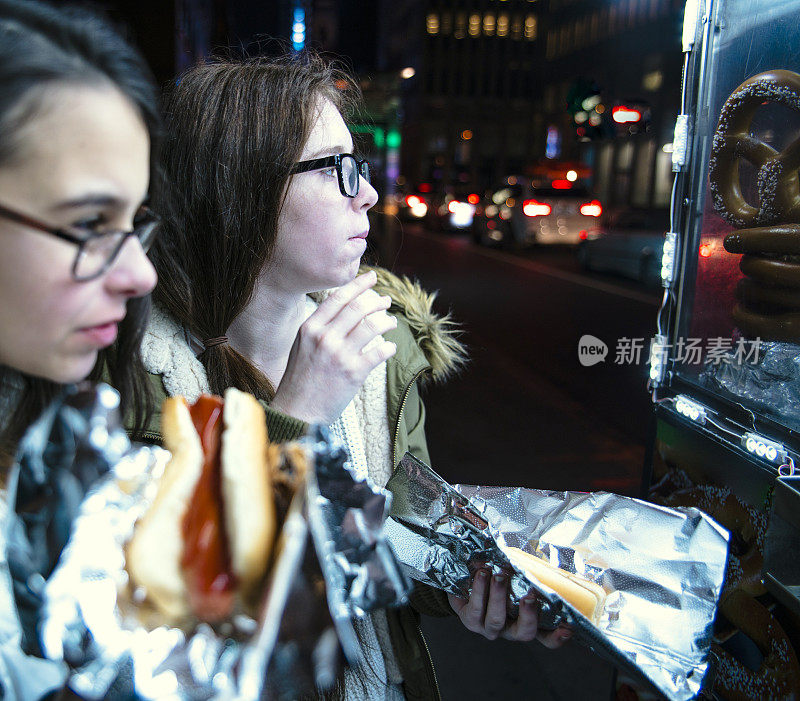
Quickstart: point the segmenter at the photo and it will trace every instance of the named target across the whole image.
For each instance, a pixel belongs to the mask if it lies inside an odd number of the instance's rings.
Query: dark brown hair
[[[260,58],[241,61],[216,61],[195,66],[182,75],[166,99],[164,109],[167,131],[163,162],[166,174],[175,192],[156,209],[168,214],[165,227],[151,254],[160,279],[154,294],[155,302],[198,340],[221,337],[249,302],[259,275],[274,249],[279,214],[283,205],[293,163],[298,161],[312,129],[321,98],[327,98],[346,114],[355,103],[357,90],[349,77],[312,53],[271,59]],[[208,374],[211,391],[220,394],[228,387],[236,387],[268,401],[275,393],[268,380],[250,361],[226,343],[207,348],[199,357]]]
[[[151,140],[151,192],[158,189],[159,171],[156,165],[161,129],[155,87],[146,64],[134,48],[105,20],[93,12],[69,7],[55,8],[46,4],[29,0],[0,0],[0,164],[12,162],[19,152],[21,128],[41,110],[55,108],[43,100],[44,88],[58,84],[91,85],[112,85],[131,101],[144,121]],[[120,324],[117,344],[100,354],[90,378],[95,380],[103,376],[120,391],[123,409],[139,424],[144,424],[151,402],[151,390],[140,361],[139,348],[149,315],[150,301],[148,297],[129,300],[125,320]],[[40,378],[23,375],[14,369],[0,365],[0,405],[5,415],[11,409],[10,419],[0,419],[0,453],[6,463],[22,433],[60,388],[56,383]]]

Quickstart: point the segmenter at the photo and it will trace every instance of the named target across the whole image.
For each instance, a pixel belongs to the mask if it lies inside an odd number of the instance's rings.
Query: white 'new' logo
[[[580,363],[585,367],[589,367],[601,362],[604,362],[608,352],[608,347],[602,340],[591,335],[582,335],[579,341],[578,348],[578,358]]]

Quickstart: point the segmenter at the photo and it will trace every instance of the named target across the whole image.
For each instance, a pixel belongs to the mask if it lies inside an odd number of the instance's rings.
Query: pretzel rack
[[[714,658],[703,691],[711,699],[800,699],[800,469],[800,128],[800,0],[690,0],[687,4],[683,36],[685,64],[682,103],[673,142],[673,169],[676,173],[663,267],[664,295],[650,367],[650,385],[654,406],[650,450],[646,461],[643,497],[672,506],[698,506],[732,532],[727,581],[714,630]],[[699,362],[686,354],[687,343],[698,340],[705,351]]]

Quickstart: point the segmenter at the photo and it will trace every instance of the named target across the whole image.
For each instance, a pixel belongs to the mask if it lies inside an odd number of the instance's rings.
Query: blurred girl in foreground
[[[101,353],[113,384],[122,392],[124,404],[140,417],[147,404],[137,370],[139,341],[149,308],[147,294],[155,285],[156,275],[145,254],[155,231],[155,218],[144,205],[150,183],[150,152],[159,122],[154,90],[146,67],[134,50],[104,23],[87,13],[53,9],[35,2],[1,0],[0,5],[0,338],[1,446],[7,456],[24,429],[60,385],[101,375]]]
[[[368,211],[379,199],[369,180],[369,165],[357,156],[342,114],[350,105],[353,83],[315,57],[200,65],[186,72],[166,100],[165,169],[178,195],[152,256],[160,277],[153,317],[142,350],[157,392],[195,397],[206,390],[221,394],[229,385],[251,392],[265,404],[272,441],[296,439],[312,421],[327,424],[346,443],[355,469],[383,487],[406,450],[429,463],[418,383],[429,377],[442,378],[462,362],[463,349],[452,335],[449,322],[431,313],[432,297],[411,282],[379,269],[358,272],[369,231]],[[410,607],[373,614],[359,630],[372,675],[345,674],[345,697],[369,699],[438,698],[434,673],[418,624],[418,611],[445,616],[456,610],[466,626],[491,638],[533,639],[538,631],[534,599],[524,601],[518,621],[506,620],[507,580],[479,574],[470,600],[447,599],[441,592],[418,586]],[[157,441],[159,430],[154,419],[146,431]],[[558,645],[559,631],[545,638],[546,644]]]
[[[0,408],[0,449],[3,483],[21,434],[63,384],[99,376],[105,362],[109,378],[122,393],[123,405],[141,418],[149,397],[137,371],[139,344],[149,308],[148,294],[157,282],[155,272],[144,253],[153,240],[156,220],[143,205],[151,183],[151,150],[159,123],[153,86],[140,56],[103,22],[89,13],[57,9],[34,2],[0,0]],[[22,654],[9,583],[0,581],[0,672],[6,685],[12,678],[14,687],[2,689],[5,698],[37,698],[63,683],[63,671],[57,666]],[[0,507],[0,522],[5,525],[12,495],[5,495]]]

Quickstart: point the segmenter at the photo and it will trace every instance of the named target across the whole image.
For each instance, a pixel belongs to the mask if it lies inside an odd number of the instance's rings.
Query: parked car
[[[661,280],[661,264],[664,236],[669,227],[669,213],[665,210],[628,209],[622,212],[605,226],[600,226],[587,230],[577,252],[579,264],[586,270],[611,272],[638,280],[648,285],[657,286]]]
[[[581,233],[595,227],[603,211],[602,203],[592,196],[584,184],[563,179],[541,182],[522,176],[509,176],[500,186],[490,191],[476,211],[473,228],[473,239],[480,244],[520,247],[538,245],[561,244],[575,246],[581,241]]]

